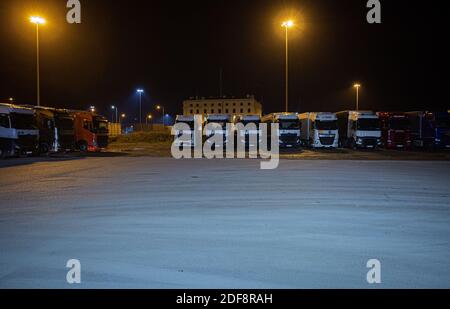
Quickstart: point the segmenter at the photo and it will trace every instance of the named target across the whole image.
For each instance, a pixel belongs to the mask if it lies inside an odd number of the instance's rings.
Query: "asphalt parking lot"
[[[0,288],[74,288],[66,283],[66,261],[79,258],[82,266],[82,288],[371,288],[366,281],[366,261],[375,258],[382,262],[382,288],[450,288],[450,186],[448,180],[450,165],[448,161],[324,160],[282,160],[278,169],[270,171],[259,170],[259,160],[179,160],[108,153],[92,157],[28,158],[2,161],[0,166]]]

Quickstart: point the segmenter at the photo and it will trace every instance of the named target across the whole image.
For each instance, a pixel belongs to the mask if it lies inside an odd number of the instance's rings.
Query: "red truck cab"
[[[406,113],[390,112],[380,112],[378,114],[380,118],[381,127],[382,135],[382,141],[386,149],[404,149],[408,150],[412,148],[411,128],[409,119]]]
[[[107,147],[108,145],[108,121],[103,117],[91,112],[85,111],[73,111],[74,121],[75,134],[76,142],[77,149],[83,152],[98,152]]]

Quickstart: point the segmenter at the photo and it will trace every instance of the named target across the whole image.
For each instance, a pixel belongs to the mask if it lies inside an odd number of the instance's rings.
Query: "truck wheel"
[[[39,146],[39,154],[42,155],[48,155],[49,153],[49,147],[47,143],[41,143]]]
[[[88,152],[88,146],[86,142],[84,141],[82,141],[78,143],[78,147],[80,152],[83,153],[83,154]]]

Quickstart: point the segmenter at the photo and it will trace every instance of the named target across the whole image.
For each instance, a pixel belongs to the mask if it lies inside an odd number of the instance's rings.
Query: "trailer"
[[[237,115],[234,120],[234,128],[237,142],[245,146],[247,149],[251,147],[257,147],[261,143],[262,133],[260,129],[261,119],[260,115]]]
[[[184,124],[188,126],[189,130],[180,131],[176,131],[175,134],[175,146],[181,148],[191,148],[195,147],[196,138],[195,131],[195,116],[191,116],[177,115],[176,118],[175,123],[178,124]],[[180,139],[183,135],[186,136],[190,136],[190,138],[188,139]]]
[[[304,145],[315,148],[338,148],[339,144],[339,133],[336,114],[332,113],[314,112],[309,112],[299,115],[301,126],[301,140]]]
[[[208,114],[205,118],[205,133],[207,140],[205,141],[209,144],[212,144],[210,138],[215,135],[222,135],[222,143],[214,143],[213,148],[214,149],[217,147],[225,147],[233,136],[232,120],[230,115],[226,114]],[[215,128],[208,128],[208,125],[212,125]]]

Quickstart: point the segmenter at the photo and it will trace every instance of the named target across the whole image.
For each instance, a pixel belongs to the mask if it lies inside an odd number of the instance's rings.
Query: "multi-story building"
[[[228,114],[232,116],[243,115],[262,115],[262,105],[256,100],[254,96],[248,96],[244,98],[230,98],[226,97],[220,98],[191,98],[183,102],[183,115],[187,116],[194,115],[221,114]]]

